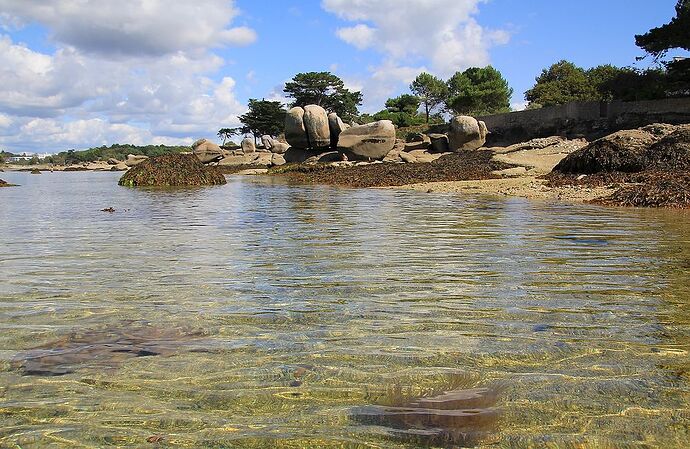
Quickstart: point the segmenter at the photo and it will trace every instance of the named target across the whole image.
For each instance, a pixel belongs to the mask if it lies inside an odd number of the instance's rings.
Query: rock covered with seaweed
[[[595,141],[583,148],[570,154],[557,165],[549,176],[550,182],[561,184],[589,185],[609,181],[623,184],[612,195],[595,201],[601,204],[622,206],[690,208],[690,125],[675,126],[664,124],[655,124],[636,129],[620,131]]]
[[[205,166],[194,154],[169,154],[145,160],[128,171],[120,178],[119,184],[125,186],[202,186],[221,185],[226,183],[225,176],[213,167]]]

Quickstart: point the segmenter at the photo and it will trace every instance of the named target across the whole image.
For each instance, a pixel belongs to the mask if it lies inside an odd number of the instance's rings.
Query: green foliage
[[[636,44],[652,56],[657,62],[666,55],[669,50],[678,48],[690,51],[690,0],[678,0],[675,9],[677,14],[669,23],[653,29],[645,34],[635,36]],[[663,62],[667,70],[666,85],[668,96],[690,96],[690,58],[681,59]]]
[[[101,160],[106,160],[113,158],[121,161],[125,160],[128,154],[141,155],[152,157],[173,153],[188,152],[191,148],[184,146],[172,146],[158,145],[138,146],[126,144],[115,144],[108,147],[104,146],[81,151],[70,150],[61,152],[50,157],[50,162],[57,164],[76,164]]]
[[[679,48],[690,50],[690,0],[678,0],[675,8],[676,12],[676,16],[668,23],[659,27],[655,28],[644,34],[635,36],[636,45],[640,47],[655,58],[657,60],[665,55],[670,49]]]
[[[397,97],[388,99],[385,104],[387,110],[392,113],[407,113],[411,115],[416,115],[418,110],[420,106],[420,99],[413,95],[407,94],[403,94]]]
[[[688,94],[687,77],[662,68],[655,68],[644,70],[639,70],[631,68],[621,68],[606,64],[585,70],[567,61],[562,61],[543,71],[532,89],[526,92],[525,96],[530,102],[528,109],[533,109],[532,105],[549,106],[563,104],[573,101],[629,101],[652,100]]]
[[[277,136],[283,131],[285,120],[286,111],[280,102],[274,101],[249,99],[249,111],[238,117],[248,131],[252,133],[256,138],[265,135]]]
[[[294,99],[292,106],[299,106],[303,107],[310,104],[318,105],[331,112],[335,112],[345,121],[349,121],[358,115],[358,107],[362,102],[362,95],[360,91],[352,92],[345,88],[344,83],[340,78],[329,72],[308,72],[296,74],[290,82],[285,83],[284,91],[288,97]]]
[[[424,116],[416,113],[402,112],[393,112],[389,110],[382,110],[372,116],[372,121],[385,120],[390,120],[398,127],[407,127],[415,125],[424,124],[426,121]]]
[[[417,96],[422,104],[424,105],[425,111],[426,122],[429,122],[430,113],[437,107],[443,103],[447,97],[448,93],[448,87],[444,81],[428,73],[423,72],[414,80],[410,86],[412,93]]]
[[[668,96],[669,84],[669,80],[667,72],[661,68],[644,70],[637,70],[629,68],[619,68],[602,77],[590,73],[599,68],[595,68],[588,71],[592,85],[598,94],[592,99],[607,101],[615,100],[626,101],[631,101],[650,100],[664,98]]]
[[[218,131],[217,136],[222,139],[222,145],[225,145],[227,140],[231,138],[235,135],[239,135],[243,133],[243,129],[239,127],[236,128],[222,128]]]
[[[363,113],[358,116],[355,120],[356,123],[361,124],[366,124],[371,123],[375,121],[374,116],[368,113]]]
[[[591,100],[594,96],[594,90],[587,77],[585,70],[568,61],[563,60],[554,64],[547,69],[543,70],[540,76],[536,78],[536,85],[525,93],[525,97],[530,103],[535,102],[545,106],[550,106],[559,105],[575,101],[586,101]]]
[[[447,108],[457,113],[469,115],[479,115],[506,112],[510,111],[510,101],[513,91],[499,71],[491,66],[481,68],[473,67],[461,72],[456,72],[447,83],[449,92],[449,96],[446,101]]]

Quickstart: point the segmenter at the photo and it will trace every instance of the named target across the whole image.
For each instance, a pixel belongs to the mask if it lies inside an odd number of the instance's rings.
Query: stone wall
[[[594,139],[618,130],[634,128],[653,123],[661,122],[673,124],[690,123],[690,98],[680,98],[648,101],[626,102],[576,102],[559,106],[478,117],[478,119],[485,122],[490,132],[486,145],[506,145],[528,140],[532,138],[559,135],[571,138],[580,137]]]

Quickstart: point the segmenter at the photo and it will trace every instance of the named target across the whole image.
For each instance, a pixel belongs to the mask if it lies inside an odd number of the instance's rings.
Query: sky
[[[299,72],[330,71],[343,79],[349,89],[361,90],[365,99],[360,111],[372,113],[382,109],[386,99],[409,91],[409,83],[424,70],[444,79],[471,66],[492,65],[501,71],[514,90],[513,108],[524,108],[524,93],[543,69],[564,58],[586,68],[608,63],[620,66],[648,67],[650,60],[635,62],[644,53],[634,45],[634,36],[666,23],[673,17],[676,0],[183,0],[0,0],[0,149],[12,152],[52,153],[117,143],[148,144],[190,144],[199,137],[215,140],[219,128],[237,126],[250,98],[288,101],[282,91],[283,85]]]

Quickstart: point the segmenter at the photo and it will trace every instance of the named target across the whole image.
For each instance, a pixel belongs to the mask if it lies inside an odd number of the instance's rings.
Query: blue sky
[[[405,92],[413,76],[425,70],[447,79],[456,70],[491,64],[500,70],[514,89],[514,107],[523,106],[523,95],[542,69],[563,58],[587,68],[601,64],[644,67],[650,62],[635,62],[643,54],[634,44],[634,35],[668,22],[674,13],[675,0],[581,0],[577,1],[513,0],[324,0],[320,1],[216,0],[177,1],[151,0],[0,0],[0,115],[0,148],[7,150],[49,152],[115,143],[188,143],[200,137],[213,138],[218,128],[237,125],[237,116],[245,111],[248,98],[284,99],[281,85],[297,73],[307,71],[332,71],[344,79],[347,85],[364,93],[363,111],[374,112],[381,109],[386,98]]]

